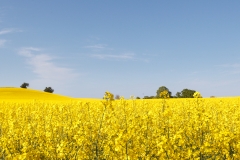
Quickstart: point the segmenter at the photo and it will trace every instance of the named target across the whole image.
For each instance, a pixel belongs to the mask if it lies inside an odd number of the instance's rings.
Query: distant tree
[[[154,99],[156,97],[154,96],[144,96],[143,100],[144,99]]]
[[[186,89],[182,90],[182,97],[185,98],[193,98],[193,94],[197,91],[193,90]]]
[[[117,95],[116,94],[115,99],[120,99],[120,97],[121,96]]]
[[[144,96],[143,99],[150,99],[150,97],[148,96]]]
[[[142,99],[140,97],[136,97],[136,99]]]
[[[25,82],[19,87],[24,88],[26,89],[29,85],[29,83],[25,83]]]
[[[171,93],[172,94],[167,87],[163,86],[159,87],[159,88],[156,93],[158,94],[154,97],[159,98],[160,98],[160,93],[164,91],[167,91],[169,95],[169,97],[172,97]]]
[[[181,92],[177,92],[175,97],[177,98],[181,98]]]
[[[55,92],[53,91],[55,90],[50,87],[46,87],[44,90],[46,92],[51,93]]]
[[[215,98],[215,96],[210,96],[210,98]]]
[[[194,90],[184,89],[180,92],[177,92],[176,95],[177,98],[194,98],[193,95],[196,91]]]

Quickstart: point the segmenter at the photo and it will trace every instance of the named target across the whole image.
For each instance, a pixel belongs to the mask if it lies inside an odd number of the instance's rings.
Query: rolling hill
[[[1,87],[0,90],[0,100],[35,100],[39,99],[40,100],[51,100],[58,101],[73,100],[74,98],[61,95],[52,93],[49,93],[42,91],[30,89],[19,88],[9,87]]]
[[[27,88],[28,89],[13,87],[0,87],[0,101],[9,101],[16,102],[33,100],[50,101],[54,102],[59,101],[98,101],[102,99],[90,98],[76,98],[62,95],[53,93],[48,93],[43,91],[31,89]]]

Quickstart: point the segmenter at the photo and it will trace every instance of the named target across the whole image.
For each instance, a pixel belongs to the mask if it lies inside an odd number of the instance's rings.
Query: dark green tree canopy
[[[19,87],[23,88],[27,88],[29,85],[29,83],[25,83],[25,82]]]
[[[177,92],[175,97],[177,98],[181,98],[181,92]]]
[[[116,94],[115,99],[120,99],[120,97],[121,96],[117,95]]]
[[[177,98],[194,98],[193,95],[193,94],[197,91],[188,89],[184,89],[180,92],[177,92],[176,95]]]
[[[163,86],[159,87],[159,88],[156,93],[157,93],[156,98],[160,98],[160,93],[164,91],[165,90],[167,90],[169,94],[170,97],[172,97],[171,94],[172,94],[167,87]]]
[[[46,87],[44,90],[44,92],[53,93],[55,91],[50,87]]]
[[[144,96],[143,99],[154,99],[156,97],[152,96]]]

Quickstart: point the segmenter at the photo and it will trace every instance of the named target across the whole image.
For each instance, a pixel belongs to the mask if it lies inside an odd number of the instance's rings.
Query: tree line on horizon
[[[172,96],[172,92],[165,86],[161,86],[161,88],[160,86],[156,92],[156,95],[154,96],[144,96],[142,99],[152,99],[167,98],[165,97],[170,98],[194,98],[194,93],[197,91],[189,89],[186,88],[181,91],[182,92],[177,92],[176,95]],[[120,97],[121,96],[117,95],[116,94],[115,99],[120,99]],[[141,99],[141,98],[140,97],[136,97],[136,99]],[[215,96],[211,96],[212,98]]]
[[[194,96],[193,96],[196,91],[194,90],[188,89],[186,88],[181,91],[182,92],[178,92],[173,96],[172,97],[172,92],[166,87],[165,86],[161,86],[161,88],[160,86],[156,92],[156,96],[144,96],[143,99],[154,99],[165,98],[163,97],[165,96],[160,94],[164,92],[162,91],[166,91],[167,92],[169,96],[168,98],[194,98]]]
[[[54,91],[55,90],[50,87],[47,87],[43,90],[44,92],[53,93]],[[29,88],[29,83],[25,83],[25,82],[19,87],[27,89],[28,86]]]
[[[182,92],[178,92],[173,96],[172,97],[172,92],[166,87],[165,86],[161,86],[161,88],[160,86],[156,92],[156,96],[144,96],[143,99],[156,99],[163,98],[163,94],[161,97],[161,93],[164,91],[168,91],[167,92],[169,96],[169,98],[194,98],[194,96],[193,96],[196,91],[194,90],[188,89],[186,88],[181,91]]]
[[[181,91],[182,92],[178,92],[173,96],[172,97],[172,92],[165,86],[161,86],[161,88],[160,86],[156,92],[156,96],[144,96],[142,99],[151,99],[168,98],[194,98],[194,93],[196,92],[195,90],[191,90],[186,88]],[[43,91],[46,92],[51,93],[55,92],[53,91],[55,90],[50,87],[46,87]],[[19,87],[27,89],[28,86],[29,88],[29,83],[25,83],[25,82]],[[120,99],[120,97],[121,96],[117,95],[116,94],[115,99]],[[141,99],[141,98],[140,97],[136,97],[136,99]],[[214,96],[211,96],[211,98],[214,98]]]

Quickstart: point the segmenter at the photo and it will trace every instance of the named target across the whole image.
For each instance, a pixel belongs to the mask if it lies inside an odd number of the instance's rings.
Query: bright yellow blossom
[[[112,93],[106,92],[103,100],[77,99],[63,99],[55,97],[55,100],[44,98],[45,94],[38,99],[32,100],[31,98],[23,100],[7,98],[6,93],[4,94],[5,99],[0,101],[0,159],[92,159],[201,159],[240,159],[240,102],[238,97],[234,98],[219,98],[211,99],[207,98],[197,99],[168,99],[138,100],[134,99],[126,100],[123,97],[119,100],[114,101]],[[27,94],[24,90],[25,97]]]

